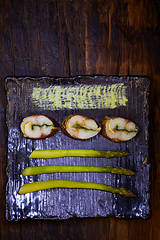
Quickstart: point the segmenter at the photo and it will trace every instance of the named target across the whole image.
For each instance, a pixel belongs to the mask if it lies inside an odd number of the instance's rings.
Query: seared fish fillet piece
[[[138,128],[136,124],[133,122],[127,119],[120,117],[106,117],[102,122],[102,135],[112,141],[117,142],[121,142],[128,141],[136,136],[138,132]]]
[[[101,128],[100,128],[95,120],[82,115],[72,115],[68,117],[62,122],[62,131],[71,138],[84,140],[89,139],[95,136],[100,132]]]
[[[34,139],[39,139],[49,137],[54,135],[59,129],[58,125],[55,120],[52,119],[46,116],[42,115],[30,115],[32,116],[25,117],[21,123],[20,126],[21,130],[24,135],[24,137]]]

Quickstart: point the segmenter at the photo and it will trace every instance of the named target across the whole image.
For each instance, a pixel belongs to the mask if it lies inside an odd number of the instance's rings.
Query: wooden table
[[[159,161],[160,153],[160,62],[160,1],[153,0],[89,0],[58,0],[28,0],[24,1],[12,0],[0,0],[0,73],[1,77],[0,96],[0,191],[0,239],[5,240],[19,239],[36,240],[73,240],[105,239],[114,240],[124,239],[135,240],[146,240],[151,239],[156,240],[160,239],[160,165]],[[152,163],[151,180],[152,178],[152,189],[151,199],[152,215],[150,219],[146,220],[139,219],[133,220],[120,220],[112,218],[84,219],[75,219],[64,221],[29,221],[7,222],[5,219],[5,198],[7,142],[7,131],[5,120],[6,99],[4,85],[4,78],[7,76],[73,76],[78,74],[135,75],[147,75],[152,79],[150,101],[151,105],[150,114],[150,159]]]

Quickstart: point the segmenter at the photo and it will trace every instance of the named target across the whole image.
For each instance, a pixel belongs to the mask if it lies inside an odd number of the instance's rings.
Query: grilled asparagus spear
[[[128,152],[118,151],[107,151],[97,150],[79,149],[62,149],[58,150],[34,150],[29,157],[30,158],[51,158],[68,157],[88,157],[105,158],[123,157],[130,155],[129,154]]]
[[[50,180],[46,181],[39,181],[31,183],[24,184],[19,190],[18,192],[20,195],[24,194],[38,191],[47,189],[56,188],[66,188],[85,189],[92,189],[104,191],[119,194],[128,197],[136,197],[136,195],[132,192],[129,190],[122,187],[114,187],[112,186],[99,183],[88,182],[84,182],[67,180]]]
[[[23,170],[22,175],[26,176],[33,175],[44,174],[48,173],[65,172],[104,172],[116,174],[131,175],[135,175],[135,172],[129,169],[124,168],[120,167],[104,166],[106,167],[88,166],[63,166],[51,165],[49,166],[44,166],[32,167],[28,167]]]

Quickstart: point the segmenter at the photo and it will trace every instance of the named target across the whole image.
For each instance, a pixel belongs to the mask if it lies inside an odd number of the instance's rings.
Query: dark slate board
[[[7,169],[8,181],[6,187],[6,220],[14,220],[30,218],[35,219],[67,219],[73,217],[105,217],[111,215],[120,218],[137,218],[135,217],[147,218],[150,214],[150,207],[149,203],[150,193],[150,179],[149,177],[150,163],[148,159],[148,111],[149,79],[144,77],[88,76],[80,76],[71,78],[53,78],[49,77],[35,78],[26,77],[24,78],[6,78],[6,88],[8,103],[6,116],[8,129],[8,165]],[[41,140],[32,140],[24,138],[19,127],[23,118],[31,114],[44,114],[54,118],[60,125],[65,116],[76,113],[90,116],[99,122],[106,116],[121,116],[136,122],[140,129],[139,134],[133,139],[125,143],[114,143],[99,135],[87,141],[77,141],[66,136],[60,131],[53,137]],[[75,102],[74,109],[55,109],[54,104],[49,104],[48,110],[41,94],[39,102],[33,101],[32,94],[33,88],[47,88],[56,86],[69,87],[75,86],[79,88],[85,87],[86,84],[90,86],[97,85],[109,86],[116,83],[124,85],[127,99],[126,106],[121,106],[117,105],[116,108],[111,109],[103,105],[98,107],[95,102],[96,109],[78,109]],[[125,187],[137,194],[137,198],[128,198],[115,194],[96,190],[74,189],[54,189],[46,190],[24,195],[17,194],[19,188],[25,183],[41,180],[50,180],[52,179],[60,179],[86,181],[109,184],[120,187]],[[48,164],[67,165],[89,165],[102,166],[109,165],[126,167],[137,171],[135,176],[128,176],[114,175],[107,173],[62,173],[48,174],[36,176],[24,177],[21,174],[25,167],[29,166],[50,165]],[[129,151],[131,154],[126,158],[105,159],[81,158],[74,158],[70,157],[57,159],[29,159],[28,157],[34,149],[62,149],[64,148],[98,149],[101,150],[118,150]],[[118,102],[122,96],[118,95]]]

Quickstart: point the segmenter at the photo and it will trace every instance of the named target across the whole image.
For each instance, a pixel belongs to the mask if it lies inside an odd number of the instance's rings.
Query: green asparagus
[[[23,170],[22,175],[25,176],[41,174],[49,173],[62,172],[106,172],[116,174],[131,175],[135,175],[135,171],[134,173],[132,170],[120,167],[104,166],[106,167],[88,166],[63,166],[52,165],[48,166],[44,166],[32,167],[28,167]]]
[[[51,158],[68,157],[88,157],[105,158],[122,157],[128,156],[129,154],[128,152],[118,151],[108,151],[94,150],[76,149],[62,149],[58,150],[34,150],[29,157],[30,158]]]
[[[84,182],[67,180],[49,180],[47,181],[39,181],[25,184],[21,187],[20,188],[18,192],[20,195],[32,192],[48,189],[53,188],[66,188],[85,189],[91,189],[100,190],[108,192],[115,193],[126,196],[127,197],[136,197],[136,195],[132,192],[131,191],[121,187],[114,187],[112,186],[99,183],[88,182]]]

